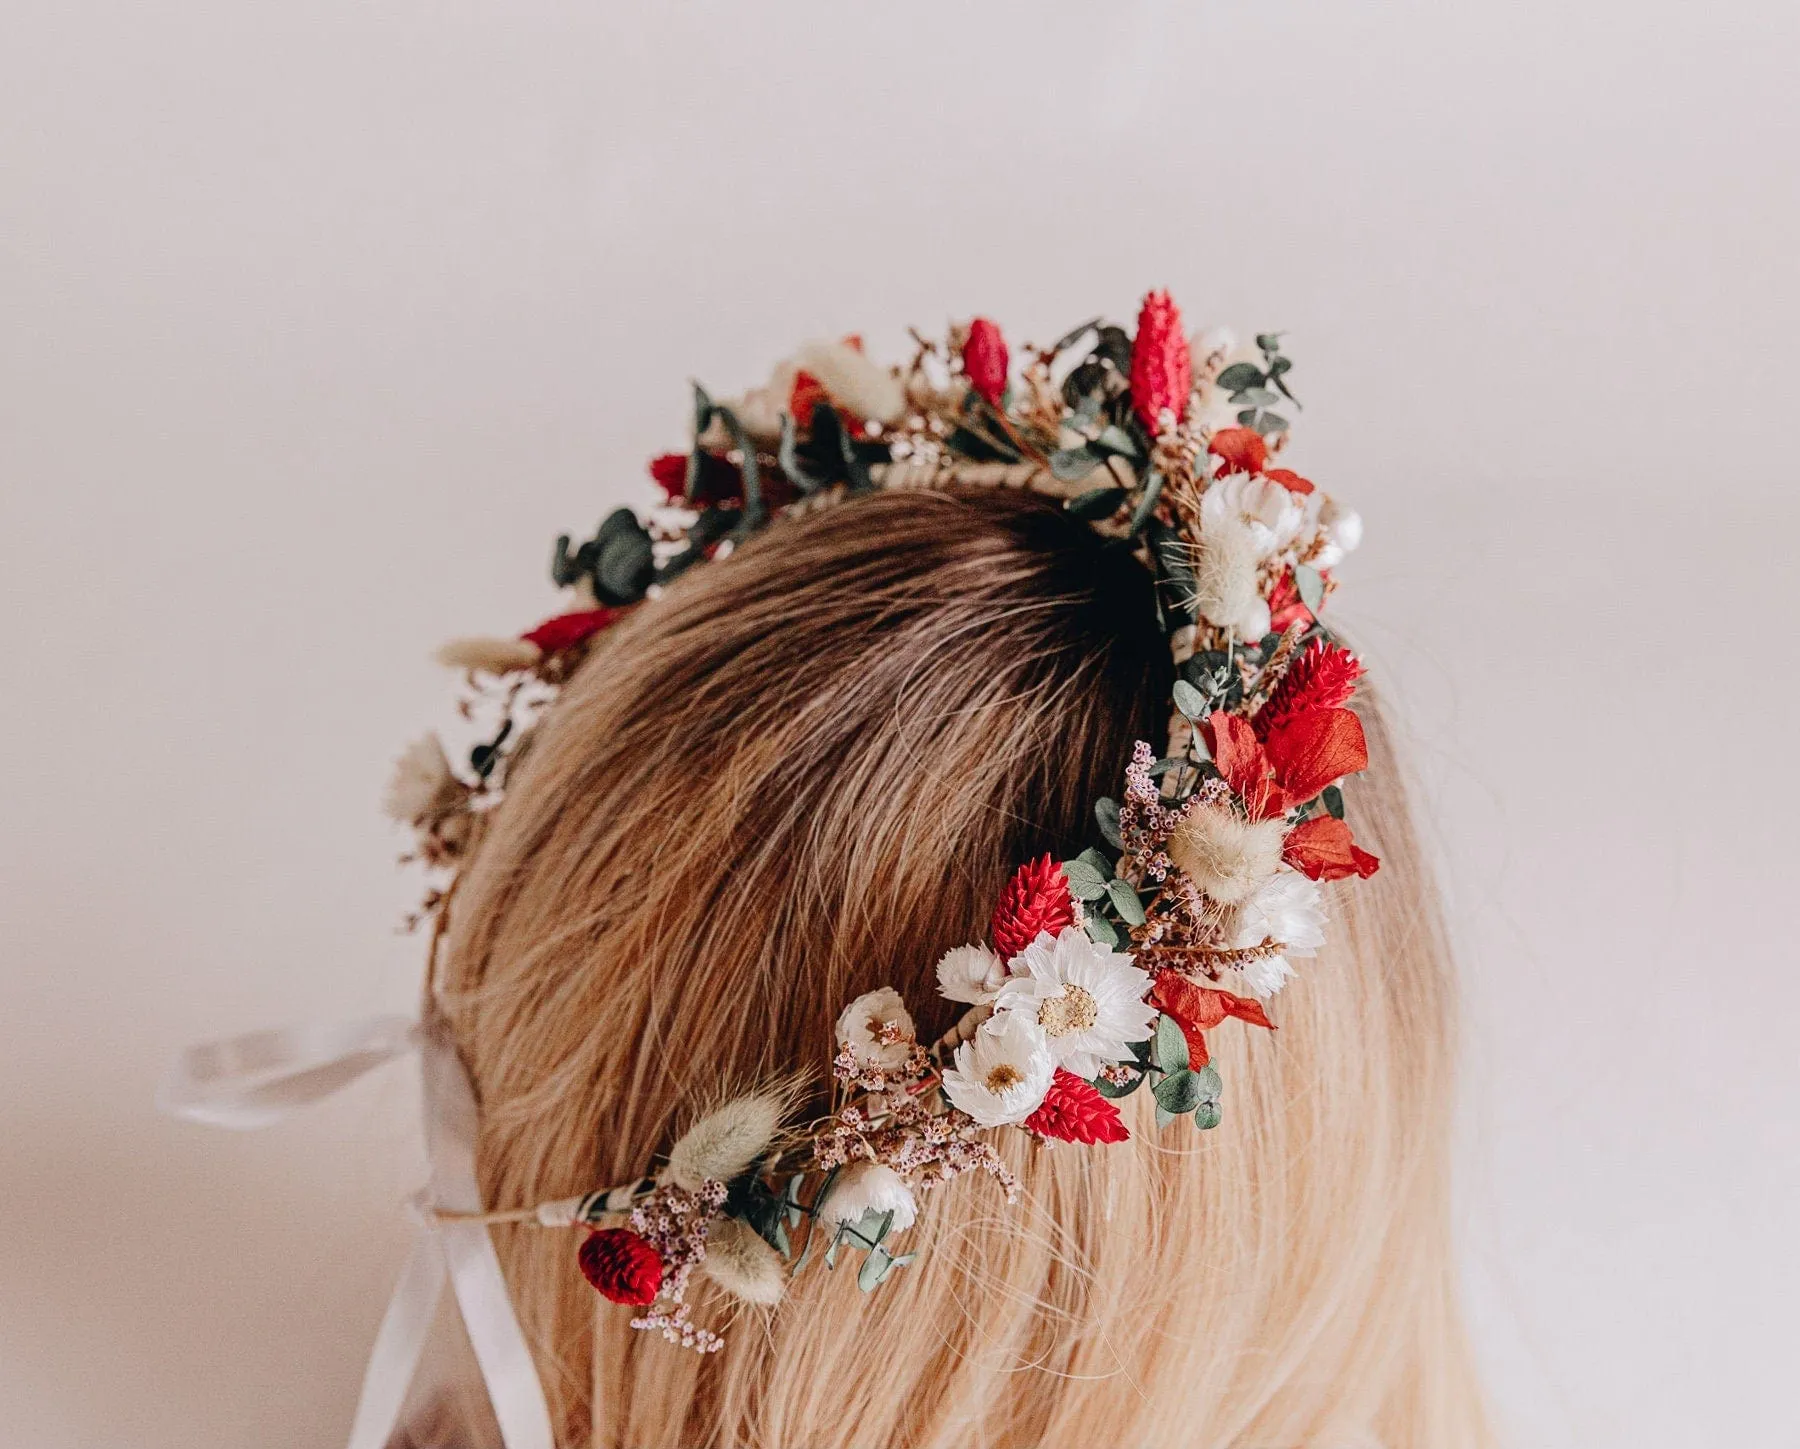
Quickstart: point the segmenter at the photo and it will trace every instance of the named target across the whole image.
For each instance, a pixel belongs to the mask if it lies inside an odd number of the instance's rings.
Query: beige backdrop
[[[1800,1168],[1793,806],[1795,468],[1798,10],[1786,1],[1448,0],[1438,4],[639,5],[66,0],[0,15],[0,574],[7,595],[0,857],[0,1440],[32,1449],[240,1449],[336,1442],[405,1236],[399,1201],[418,1181],[404,1071],[266,1135],[226,1137],[156,1119],[149,1100],[165,1060],[194,1037],[411,1004],[420,952],[395,926],[417,891],[375,806],[392,756],[412,733],[449,717],[451,685],[425,658],[446,634],[524,627],[548,608],[547,543],[645,491],[642,460],[683,440],[686,377],[737,389],[800,338],[857,330],[892,351],[907,324],[983,312],[1034,338],[1168,283],[1194,319],[1288,328],[1305,410],[1295,459],[1363,509],[1369,542],[1346,570],[1345,613],[1407,708],[1458,920],[1471,1009],[1463,1217],[1470,1302],[1497,1403],[1525,1449],[1792,1446]]]

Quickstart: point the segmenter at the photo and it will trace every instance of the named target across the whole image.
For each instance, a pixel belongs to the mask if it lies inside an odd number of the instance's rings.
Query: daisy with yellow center
[[[1103,1067],[1129,1057],[1129,1044],[1149,1039],[1158,1010],[1143,1000],[1151,985],[1150,975],[1132,965],[1132,956],[1095,943],[1081,930],[1071,925],[1053,937],[1043,932],[1009,963],[1012,974],[995,999],[997,1017],[1020,1016],[1042,1032],[1056,1065],[1084,1078],[1093,1078]]]
[[[986,1128],[1021,1122],[1041,1105],[1054,1077],[1055,1065],[1045,1033],[1023,1013],[1003,1012],[985,1022],[972,1039],[957,1047],[953,1065],[943,1073],[943,1089],[950,1102]]]

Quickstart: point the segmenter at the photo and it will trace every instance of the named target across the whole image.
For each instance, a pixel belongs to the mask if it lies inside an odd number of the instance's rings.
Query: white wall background
[[[225,1137],[156,1120],[149,1098],[170,1053],[203,1035],[410,1004],[421,952],[393,926],[415,894],[375,803],[397,746],[450,708],[427,651],[449,633],[523,627],[547,607],[546,544],[642,491],[641,460],[682,440],[688,375],[734,390],[799,339],[856,329],[895,349],[905,324],[984,312],[1035,338],[1166,282],[1193,318],[1288,328],[1306,408],[1295,459],[1366,513],[1370,541],[1346,572],[1345,608],[1409,712],[1458,918],[1471,1007],[1464,1223],[1471,1312],[1510,1442],[1528,1449],[1748,1449],[1797,1444],[1800,983],[1793,933],[1794,587],[1800,9],[1782,1],[1474,0],[1414,3],[620,5],[68,0],[0,14],[0,573],[7,605],[0,712],[0,1439],[24,1449],[229,1449],[334,1443],[399,1256],[416,1165],[403,1072],[265,1136]]]

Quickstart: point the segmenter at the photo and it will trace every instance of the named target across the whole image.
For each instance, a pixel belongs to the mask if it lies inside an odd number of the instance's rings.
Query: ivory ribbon
[[[364,1377],[348,1449],[384,1449],[397,1425],[446,1280],[452,1287],[492,1403],[505,1449],[555,1449],[548,1407],[485,1225],[440,1221],[431,1209],[475,1213],[483,1209],[474,1166],[477,1104],[459,1055],[440,1022],[383,1016],[327,1027],[300,1027],[255,1033],[189,1048],[157,1095],[161,1110],[188,1120],[235,1129],[259,1128],[332,1094],[374,1068],[414,1050],[421,1051],[425,1135],[432,1175],[410,1254],[383,1318]]]

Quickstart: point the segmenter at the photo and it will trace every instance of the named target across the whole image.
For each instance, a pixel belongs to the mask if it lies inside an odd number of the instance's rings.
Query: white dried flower
[[[965,945],[950,949],[938,962],[936,970],[941,994],[949,1000],[978,1005],[991,1001],[1007,979],[1007,965],[997,954],[986,946]]]
[[[905,414],[907,403],[904,383],[889,370],[876,364],[859,350],[845,343],[811,343],[801,349],[796,360],[800,368],[814,377],[834,403],[853,418],[890,424],[898,422]]]
[[[704,1115],[687,1130],[670,1151],[668,1162],[659,1175],[659,1181],[670,1182],[689,1191],[697,1191],[706,1179],[729,1181],[740,1175],[762,1156],[777,1133],[788,1106],[788,1095],[782,1091],[767,1090],[732,1099]]]
[[[480,672],[501,675],[534,668],[542,658],[542,652],[537,645],[523,639],[490,637],[465,637],[451,640],[439,648],[434,655],[437,662],[447,667],[471,673]]]
[[[842,1012],[836,1026],[836,1037],[840,1046],[849,1048],[858,1063],[892,1071],[906,1065],[911,1056],[916,1037],[915,1025],[901,997],[892,987],[883,987],[857,997]]]
[[[1295,870],[1281,869],[1238,909],[1230,945],[1235,949],[1251,949],[1271,940],[1282,948],[1280,954],[1248,962],[1240,970],[1251,993],[1263,999],[1275,995],[1294,973],[1288,957],[1311,957],[1325,941],[1325,917],[1320,886]]]
[[[1213,482],[1207,489],[1200,506],[1203,535],[1219,521],[1233,516],[1248,527],[1257,547],[1259,562],[1292,545],[1306,519],[1306,510],[1297,496],[1278,482],[1246,473],[1232,473]]]
[[[1173,863],[1204,893],[1222,905],[1237,905],[1250,899],[1280,868],[1286,824],[1282,819],[1249,822],[1225,805],[1204,805],[1186,816],[1171,834],[1165,850]]]
[[[778,363],[766,384],[748,391],[739,399],[727,403],[749,436],[758,442],[773,443],[780,438],[782,416],[789,408],[793,385],[800,366],[792,359]],[[721,424],[715,422],[716,436],[710,431],[701,441],[716,448],[732,447],[735,442]]]
[[[391,819],[403,824],[420,825],[455,808],[462,800],[466,789],[455,776],[437,734],[427,734],[411,744],[398,759],[384,798],[384,811]]]
[[[1268,603],[1259,590],[1260,546],[1249,525],[1232,515],[1205,523],[1194,561],[1193,603],[1200,615],[1221,629],[1230,630],[1244,643],[1260,639],[1270,628],[1271,618]]]
[[[1002,987],[995,1004],[998,1014],[1023,1013],[1044,1033],[1056,1064],[1081,1077],[1092,1077],[1107,1065],[1129,1056],[1128,1044],[1148,1039],[1158,1011],[1143,1000],[1152,983],[1148,973],[1132,965],[1132,956],[1093,941],[1084,931],[1070,925],[1053,937],[1041,932],[1013,961],[1014,976]]]
[[[869,1161],[858,1161],[842,1169],[833,1181],[832,1188],[820,1210],[821,1219],[831,1224],[856,1223],[867,1213],[893,1214],[890,1230],[897,1233],[912,1226],[916,1218],[916,1202],[910,1189],[901,1177],[889,1167]]]
[[[705,1256],[702,1262],[703,1271],[730,1294],[745,1302],[766,1306],[777,1304],[784,1295],[788,1276],[784,1263],[777,1251],[746,1223],[734,1217],[722,1217],[713,1220],[707,1227]]]
[[[1317,544],[1309,560],[1313,567],[1324,571],[1333,568],[1360,545],[1363,534],[1363,522],[1356,512],[1343,508],[1327,495],[1315,491],[1305,499],[1308,524]]]
[[[1021,1122],[1041,1105],[1053,1079],[1055,1060],[1044,1032],[1022,1011],[997,1012],[970,1040],[957,1048],[953,1066],[943,1073],[943,1089],[950,1102],[986,1128]]]

